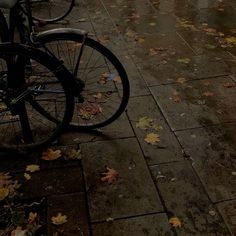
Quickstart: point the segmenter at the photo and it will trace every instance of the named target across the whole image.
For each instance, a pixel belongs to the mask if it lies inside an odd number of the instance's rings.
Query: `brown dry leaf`
[[[10,177],[9,173],[5,173],[1,172],[0,175],[0,188],[7,186],[12,183],[11,176]]]
[[[48,148],[47,150],[42,153],[42,159],[45,160],[50,161],[58,159],[60,156],[61,158],[61,150],[55,150]]]
[[[88,120],[90,120],[94,118],[94,116],[99,114],[102,113],[102,108],[99,104],[95,103],[90,103],[88,104],[83,105],[85,106],[78,105],[79,116],[83,119]]]
[[[172,217],[169,219],[169,223],[172,227],[177,228],[181,228],[182,225],[180,219],[177,217]]]
[[[153,145],[159,142],[160,142],[160,136],[159,135],[154,133],[149,133],[151,134],[147,134],[146,138],[144,140],[148,143]]]
[[[231,88],[236,86],[235,84],[230,82],[227,82],[222,85],[226,88]]]
[[[182,77],[180,77],[176,79],[176,82],[182,84],[186,82],[186,78]]]
[[[145,39],[141,37],[137,37],[136,39],[135,37],[135,41],[137,41],[138,43],[142,43],[146,40]]]
[[[115,76],[113,80],[115,82],[119,84],[123,83],[122,82],[121,78],[119,77],[121,76]]]
[[[101,181],[103,182],[107,182],[107,183],[111,184],[116,182],[118,177],[118,173],[115,169],[107,167],[106,170],[107,168],[107,172],[102,173],[103,177],[101,177]]]
[[[180,103],[181,102],[181,98],[178,92],[176,91],[174,91],[172,97],[173,101],[177,103]]]
[[[210,97],[214,95],[214,93],[209,91],[207,91],[202,94],[202,95],[206,97]]]
[[[67,216],[66,215],[62,215],[62,213],[59,213],[55,216],[51,217],[52,224],[57,225],[61,225],[67,222]]]
[[[26,170],[27,171],[32,173],[38,171],[40,171],[40,166],[39,165],[31,164],[32,165],[27,165]]]

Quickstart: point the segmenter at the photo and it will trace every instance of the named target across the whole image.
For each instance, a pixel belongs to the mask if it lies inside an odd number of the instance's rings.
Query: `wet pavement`
[[[12,157],[1,159],[0,171],[9,171],[22,182],[22,201],[46,199],[42,212],[50,236],[66,235],[125,236],[167,236],[171,235],[186,236],[196,235],[207,236],[216,236],[236,235],[236,79],[236,2],[232,0],[122,0],[98,0],[84,1],[78,0],[67,22],[55,26],[71,27],[85,29],[117,55],[126,69],[131,83],[131,97],[127,110],[117,121],[98,132],[90,133],[68,132],[60,137],[60,148],[74,147],[81,149],[81,160],[60,160],[44,163],[37,155],[22,159]],[[101,173],[105,172],[107,166],[116,170],[119,175],[118,180],[112,184],[101,182]],[[159,128],[142,130],[136,125],[141,117],[153,118]],[[33,174],[31,181],[25,181],[23,175],[26,166],[33,163],[40,165],[41,171]],[[58,211],[68,216],[68,222],[60,226],[51,225],[50,220]],[[160,140],[155,146],[144,141],[146,135],[153,132],[159,134]],[[168,221],[173,215],[181,221],[181,227],[171,227]]]

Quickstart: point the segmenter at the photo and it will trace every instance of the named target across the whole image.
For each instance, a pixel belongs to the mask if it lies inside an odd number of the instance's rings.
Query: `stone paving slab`
[[[31,173],[31,179],[27,181],[24,177],[24,173],[20,173],[15,175],[15,179],[19,180],[22,185],[19,191],[23,193],[22,198],[37,198],[54,194],[69,193],[84,191],[84,187],[81,168],[79,165],[79,167],[61,168],[52,169]]]
[[[235,131],[236,127],[236,123],[232,124],[222,125],[219,126],[204,128],[188,130],[179,132],[176,133],[186,153],[192,161],[194,169],[195,169],[199,176],[212,201],[215,202],[232,199],[236,197],[236,176],[233,175],[236,169],[236,159],[235,161],[236,153],[235,149],[236,135]]]
[[[219,203],[218,202],[217,207],[222,215],[226,223],[230,230],[232,235],[235,235],[236,229],[236,200],[231,200],[233,201],[228,201]]]
[[[142,97],[131,98],[129,103],[128,110],[128,114],[132,124],[133,128],[142,148],[145,157],[149,165],[167,162],[182,160],[183,154],[180,146],[174,134],[170,130],[163,117],[152,96],[140,96]],[[136,127],[136,123],[138,122],[140,118],[144,117],[146,116],[150,118],[154,119],[157,124],[162,127],[158,132],[152,129],[144,130],[140,130],[142,129]],[[160,134],[160,142],[156,145],[151,145],[146,143],[144,139],[148,133],[152,133],[152,132]]]
[[[68,145],[88,142],[101,140],[116,139],[121,138],[134,137],[134,133],[128,119],[127,115],[125,114],[126,113],[122,114],[120,118],[119,118],[111,124],[103,128],[89,132],[82,132],[78,130],[78,131],[67,132],[61,135],[59,139],[60,143],[64,145]]]
[[[110,222],[95,224],[92,227],[92,231],[94,236],[141,236],[147,235],[150,236],[170,236],[174,235],[171,231],[168,222],[167,218],[165,214],[154,214],[152,215],[142,216],[138,217],[125,219],[117,220]]]
[[[223,122],[231,122],[236,120],[235,112],[236,110],[236,89],[235,84],[230,77],[217,77],[217,78],[193,81],[182,84],[174,84],[151,87],[151,91],[155,99],[159,105],[163,113],[172,129],[172,130],[176,130],[199,127],[222,123]],[[227,88],[228,85],[232,85],[234,87]]]
[[[73,193],[71,194],[66,194],[50,196],[47,201],[47,207],[48,205],[47,212],[48,222],[52,222],[51,221],[52,216],[56,216],[59,212],[63,215],[67,215],[67,222],[60,226],[55,225],[48,223],[48,235],[56,235],[61,236],[59,235],[72,236],[90,236],[89,229],[88,218],[86,206],[86,202],[84,193]]]
[[[119,56],[119,58],[122,63],[122,64],[124,67],[128,76],[130,84],[130,96],[133,97],[137,96],[146,95],[150,94],[150,92],[146,85],[146,83],[142,76],[141,76],[140,72],[137,67],[135,63],[133,62],[132,57],[128,55],[128,53],[127,51],[127,55]]]
[[[165,64],[165,58],[176,58],[176,54],[180,57],[185,57],[193,55],[192,49],[180,38],[176,32],[165,33],[161,34],[145,34],[137,33],[132,31],[128,31],[124,33],[124,39],[126,40],[129,51],[133,58],[136,63],[145,61],[150,62],[155,62],[158,64]]]
[[[81,145],[82,156],[82,160],[85,177],[89,208],[91,219],[92,222],[103,221],[110,217],[114,218],[118,218],[158,212],[163,210],[156,190],[145,162],[141,151],[137,141],[133,138],[126,139],[107,141],[102,141],[91,143]],[[100,180],[102,173],[106,172],[106,167],[113,168],[120,174],[117,182],[113,184],[109,184]]]
[[[230,234],[213,204],[211,203],[198,178],[193,171],[191,165],[187,162],[179,162],[181,163],[162,164],[151,168],[153,176],[164,200],[167,208],[170,212],[181,220],[182,224],[182,228],[177,229],[178,235],[194,235],[201,236],[220,235],[225,236]]]
[[[184,78],[186,81],[191,80],[211,77],[222,76],[231,74],[230,70],[226,63],[225,63],[217,57],[213,57],[207,54],[208,55],[188,56],[187,57],[183,56],[175,55],[175,57],[164,57],[167,63],[163,64],[155,62],[148,62],[144,61],[138,64],[138,67],[143,77],[149,86],[159,85],[163,84],[174,83],[180,78]],[[189,61],[187,64],[180,61],[185,60]]]

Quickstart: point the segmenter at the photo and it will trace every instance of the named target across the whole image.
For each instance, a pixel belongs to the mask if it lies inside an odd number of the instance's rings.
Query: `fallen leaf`
[[[159,135],[154,133],[149,133],[151,134],[147,134],[146,138],[144,139],[148,144],[152,144],[153,145],[159,142],[160,142],[160,136]]]
[[[50,148],[47,149],[47,150],[42,153],[42,159],[45,160],[50,161],[58,159],[60,156],[61,158],[61,150],[54,150]]]
[[[36,213],[30,212],[29,215],[28,220],[29,224],[30,224],[34,223],[37,219],[38,218],[38,214]]]
[[[101,99],[103,95],[101,94],[103,93],[98,92],[100,93],[98,93],[92,96],[96,99]]]
[[[236,44],[236,37],[226,37],[225,40],[227,43],[232,44]]]
[[[102,113],[102,109],[100,105],[96,103],[91,103],[84,105],[80,105],[79,103],[78,107],[79,115],[82,119],[89,120],[93,119],[95,115],[99,115],[98,114]]]
[[[177,62],[187,64],[189,64],[191,60],[188,58],[179,58],[177,61]]]
[[[178,228],[176,227],[181,228],[181,224],[182,226],[180,219],[177,217],[172,217],[169,219],[169,223],[172,227],[176,228]]]
[[[151,26],[155,26],[157,24],[154,22],[150,22],[149,25]]]
[[[81,150],[79,149],[77,150],[73,148],[73,149],[70,150],[65,153],[67,154],[65,154],[68,159],[72,159],[73,160],[77,159],[80,160],[81,158]]]
[[[26,180],[30,180],[31,179],[31,175],[27,173],[24,173],[24,176]]]
[[[205,46],[206,48],[211,50],[216,48],[216,46],[211,44],[205,44]]]
[[[31,165],[27,165],[26,170],[27,171],[32,173],[40,170],[40,166],[38,165],[33,164]]]
[[[154,48],[150,48],[149,51],[149,55],[152,56],[159,54],[158,53],[156,49]]]
[[[116,182],[118,177],[118,173],[115,169],[107,167],[106,170],[107,168],[107,172],[102,173],[103,177],[101,177],[101,181],[106,182],[110,184],[114,183]]]
[[[171,99],[173,99],[174,102],[179,103],[181,102],[181,98],[178,92],[176,91],[174,91],[172,96]]]
[[[182,84],[186,82],[186,78],[182,77],[180,77],[176,79],[176,82]]]
[[[206,97],[210,97],[214,95],[214,93],[209,91],[205,92],[202,94],[202,95]]]
[[[52,224],[57,225],[61,225],[67,222],[67,216],[65,215],[61,215],[63,214],[59,213],[55,216],[51,217]]]
[[[7,187],[3,187],[1,188],[0,189],[0,201],[4,200],[7,196],[8,198],[9,193],[9,189]]]
[[[136,128],[139,128],[145,130],[153,126],[153,119],[150,118],[146,116],[145,117],[141,117],[137,123],[136,124]]]
[[[222,85],[226,88],[231,88],[236,86],[235,84],[230,82],[227,82]]]

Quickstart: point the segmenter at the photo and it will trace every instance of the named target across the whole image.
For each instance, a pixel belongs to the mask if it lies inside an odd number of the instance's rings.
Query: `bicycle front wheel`
[[[48,55],[47,54],[33,48],[24,46],[7,44],[1,44],[0,47],[0,150],[6,149],[23,150],[40,147],[49,143],[56,139],[65,126],[69,124],[73,111],[74,98],[69,89],[70,82],[69,73],[64,67],[61,67],[59,62]],[[52,119],[52,117],[57,117],[57,119]]]
[[[38,39],[44,49],[54,55],[59,59],[64,62],[65,67],[78,79],[83,81],[85,84],[84,90],[81,94],[85,101],[80,103],[79,99],[75,99],[75,106],[74,113],[71,124],[72,127],[82,130],[94,129],[103,127],[109,124],[118,118],[124,111],[127,105],[129,97],[129,82],[124,68],[120,62],[112,52],[98,42],[90,38],[85,38],[81,35],[74,32],[66,32],[53,35],[48,34],[44,37],[39,37]]]

